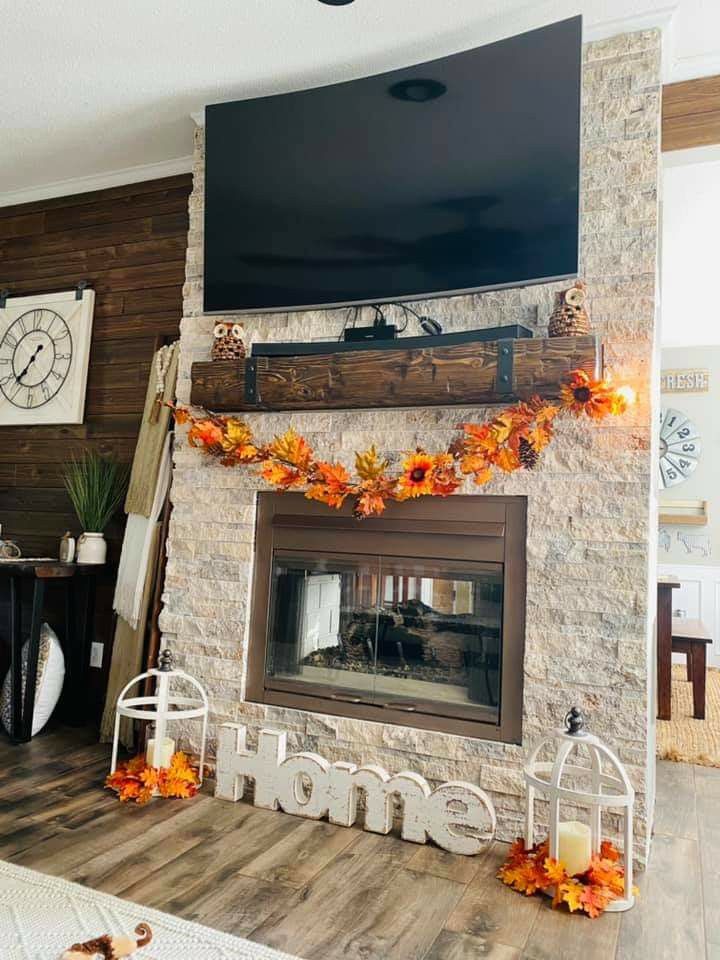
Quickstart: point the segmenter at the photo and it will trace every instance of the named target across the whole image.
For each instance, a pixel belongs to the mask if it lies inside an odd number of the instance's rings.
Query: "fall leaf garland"
[[[106,778],[105,786],[115,791],[122,802],[134,801],[139,804],[147,803],[157,790],[160,796],[167,798],[188,798],[196,795],[199,787],[198,771],[191,765],[185,753],[177,752],[172,757],[168,768],[157,768],[147,765],[145,755],[139,755],[127,762],[119,765],[115,771]]]
[[[512,844],[508,857],[498,873],[498,877],[507,885],[529,897],[537,892],[554,888],[553,909],[565,902],[570,912],[582,911],[593,919],[601,915],[611,902],[624,896],[624,870],[619,863],[620,854],[611,842],[603,840],[599,854],[593,856],[586,873],[570,876],[563,863],[549,856],[549,845],[546,841],[526,850],[523,840],[519,838]]]
[[[304,490],[306,497],[338,509],[351,497],[358,518],[382,515],[388,501],[402,501],[423,496],[451,496],[467,476],[480,486],[487,484],[497,469],[508,474],[521,469],[533,469],[553,436],[555,420],[561,415],[586,416],[596,420],[625,412],[631,399],[627,388],[614,389],[606,380],[593,380],[584,370],[575,370],[562,386],[559,404],[550,404],[538,397],[509,406],[486,423],[460,423],[459,434],[444,453],[431,453],[421,448],[404,456],[399,472],[378,454],[374,445],[355,455],[355,476],[351,475],[343,464],[317,460],[307,441],[292,428],[265,445],[257,442],[248,424],[239,418],[206,412],[197,417],[185,408],[173,408],[177,424],[189,423],[188,443],[227,467],[259,465],[263,480],[280,490]]]

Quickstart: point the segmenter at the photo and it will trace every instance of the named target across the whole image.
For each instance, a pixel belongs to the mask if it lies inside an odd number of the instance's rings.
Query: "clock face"
[[[701,442],[699,431],[686,415],[675,409],[661,410],[659,470],[660,474],[660,486],[665,489],[682,483],[696,470],[701,453]]]
[[[73,358],[73,339],[65,319],[57,312],[48,308],[39,308],[27,311],[14,320],[0,339],[0,389],[5,399],[18,408],[33,409],[47,404],[60,392],[66,382]]]
[[[31,426],[41,424],[79,424],[83,423],[94,307],[94,290],[87,288],[23,297],[8,297],[0,308],[0,426]]]

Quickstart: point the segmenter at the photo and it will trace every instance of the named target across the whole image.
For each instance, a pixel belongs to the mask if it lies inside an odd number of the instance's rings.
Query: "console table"
[[[56,560],[0,560],[0,578],[8,580],[10,589],[9,628],[11,660],[11,680],[12,702],[10,735],[13,742],[20,743],[31,740],[42,622],[46,584],[50,581],[58,582],[65,587],[66,624],[62,645],[66,664],[66,674],[62,700],[69,720],[79,723],[83,718],[94,611],[96,578],[104,565],[85,565],[60,563]],[[22,694],[22,597],[25,584],[32,586],[32,602],[28,658],[24,698]]]

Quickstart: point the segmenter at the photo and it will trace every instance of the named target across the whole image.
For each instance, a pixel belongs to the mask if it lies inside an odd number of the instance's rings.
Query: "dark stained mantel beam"
[[[255,357],[245,361],[218,361],[193,364],[191,403],[218,412],[257,410],[311,410],[466,405],[508,403],[535,395],[551,399],[559,396],[559,384],[571,370],[581,368],[596,376],[602,374],[602,347],[594,335],[551,339],[531,339],[458,344],[444,347],[403,349],[400,340],[394,349],[287,357],[273,356]]]

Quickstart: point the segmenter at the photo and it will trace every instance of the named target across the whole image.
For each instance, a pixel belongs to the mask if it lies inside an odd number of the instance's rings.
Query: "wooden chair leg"
[[[692,657],[693,689],[693,715],[695,719],[705,720],[705,714],[706,682],[706,643],[696,643],[692,644],[691,651],[688,658]]]
[[[693,679],[693,658],[692,653],[689,649],[686,655],[686,670],[687,682],[692,683]]]

